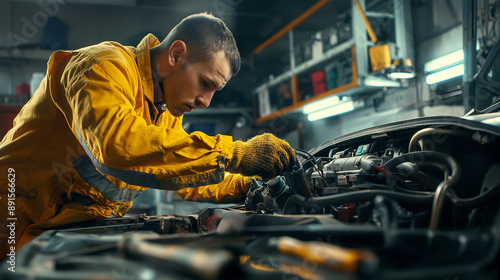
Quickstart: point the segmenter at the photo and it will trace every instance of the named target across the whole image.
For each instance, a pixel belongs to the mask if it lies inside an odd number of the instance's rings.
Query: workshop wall
[[[106,40],[117,41],[126,45],[136,45],[149,31],[162,39],[173,26],[183,17],[183,13],[179,13],[174,16],[165,16],[165,11],[149,9],[132,9],[131,7],[57,4],[65,1],[38,1],[42,3],[52,3],[47,7],[40,4],[35,5],[31,2],[7,3],[0,3],[0,48],[13,49],[47,49],[42,43],[45,30],[45,21],[48,16],[55,16],[68,26],[67,41],[67,49],[74,49],[98,43]],[[23,59],[13,63],[3,62],[0,71],[0,76],[11,76],[11,83],[0,85],[0,93],[13,93],[15,85],[23,81],[29,83],[32,72],[45,71],[47,58],[42,57],[38,59]]]
[[[9,93],[11,92],[12,84],[11,86],[12,79],[11,70],[9,66],[1,65],[0,66],[0,93]]]

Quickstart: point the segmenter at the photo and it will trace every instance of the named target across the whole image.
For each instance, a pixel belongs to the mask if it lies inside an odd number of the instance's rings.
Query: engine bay
[[[371,212],[378,203],[396,205],[397,215],[391,217],[394,226],[400,227],[438,229],[467,229],[478,223],[479,211],[478,207],[492,201],[499,190],[495,189],[500,179],[500,143],[496,135],[487,132],[443,125],[438,127],[415,128],[402,131],[372,134],[355,141],[350,141],[319,150],[313,154],[300,150],[296,150],[298,156],[302,159],[292,172],[288,172],[264,184],[257,184],[249,194],[246,203],[246,209],[266,213],[277,212],[283,214],[330,214],[339,221],[356,224],[369,222],[384,227],[383,222],[376,219]],[[378,195],[383,196],[385,203],[375,199]]]
[[[45,232],[19,251],[17,272],[8,279],[166,279],[467,279],[499,279],[500,216],[500,112],[487,115],[466,118],[448,117],[431,117],[376,127],[331,140],[310,151],[296,149],[297,161],[292,169],[269,181],[254,180],[244,203],[233,207],[208,209],[185,216],[166,215],[126,217],[87,222]]]

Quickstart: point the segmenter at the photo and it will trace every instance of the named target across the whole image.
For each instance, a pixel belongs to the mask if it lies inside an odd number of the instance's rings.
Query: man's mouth
[[[187,104],[184,106],[186,107],[185,112],[189,113],[190,112],[194,109],[196,109],[196,108]]]

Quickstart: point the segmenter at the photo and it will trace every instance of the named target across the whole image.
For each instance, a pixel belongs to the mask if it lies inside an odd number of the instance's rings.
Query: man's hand
[[[247,176],[251,176],[255,175],[260,176],[265,180],[269,180],[287,170],[290,169],[295,162],[295,150],[285,141],[280,139],[269,133],[265,133],[254,137],[246,142],[238,141],[234,142],[233,155],[227,167],[227,172],[238,173]]]

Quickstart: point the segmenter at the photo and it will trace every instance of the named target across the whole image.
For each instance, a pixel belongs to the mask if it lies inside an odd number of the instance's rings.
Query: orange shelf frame
[[[331,0],[320,0],[310,8],[283,28],[268,39],[258,46],[252,51],[252,55],[254,55],[258,53],[271,44],[280,38],[284,35],[290,30],[302,22],[323,6]]]

